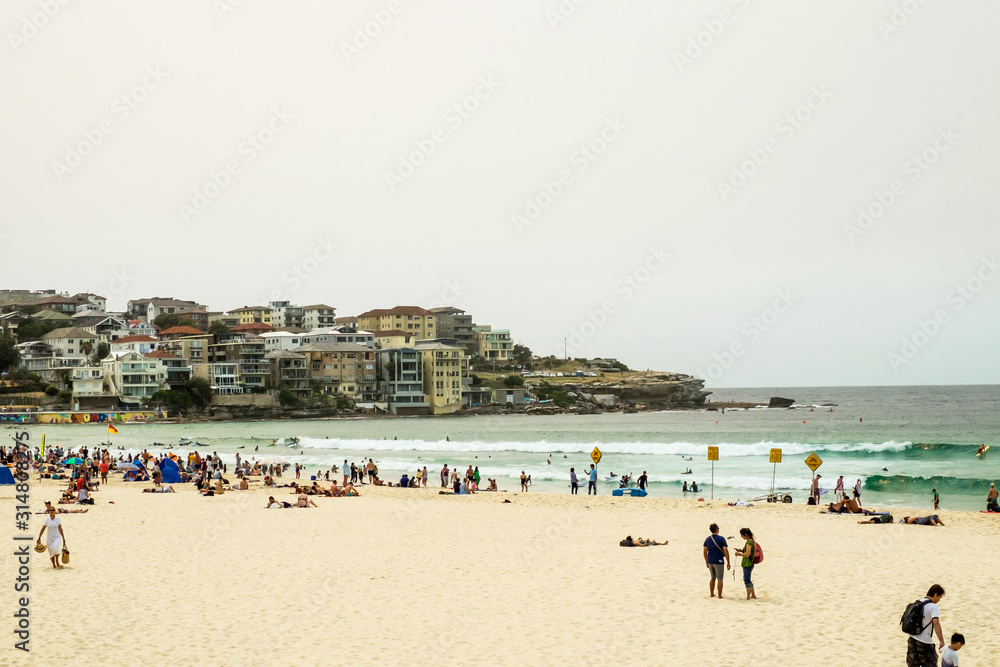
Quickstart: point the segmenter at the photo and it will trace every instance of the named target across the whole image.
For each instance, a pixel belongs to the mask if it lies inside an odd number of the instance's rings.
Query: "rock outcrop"
[[[780,397],[771,397],[768,406],[770,408],[786,408],[791,407],[794,403],[796,399],[792,399]]]

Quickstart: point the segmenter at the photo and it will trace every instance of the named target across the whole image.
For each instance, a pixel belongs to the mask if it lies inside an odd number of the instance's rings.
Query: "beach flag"
[[[41,440],[40,456],[44,458],[45,448],[45,435],[43,434],[42,433]]]
[[[109,423],[108,426],[108,433],[111,434],[116,434],[119,432],[118,431],[113,425]]]

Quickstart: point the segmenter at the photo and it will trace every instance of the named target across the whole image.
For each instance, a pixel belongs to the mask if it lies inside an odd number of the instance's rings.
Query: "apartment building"
[[[411,348],[392,348],[378,351],[379,385],[381,400],[387,401],[390,414],[408,415],[427,414],[430,410],[430,405],[424,390],[424,367],[421,352]]]
[[[377,349],[407,348],[411,347],[415,344],[418,337],[414,333],[397,330],[385,330],[373,332],[374,338],[374,344]]]
[[[475,325],[472,320],[472,316],[460,309],[450,306],[429,309],[436,315],[436,336],[440,338],[454,338],[461,347],[470,355],[476,353]]]
[[[335,326],[335,308],[324,304],[313,304],[302,307],[303,313],[303,321],[300,326],[309,331],[331,327]]]
[[[270,371],[269,363],[265,358],[265,341],[259,337],[245,337],[241,335],[233,335],[222,341],[209,345],[208,363],[212,365],[216,384],[226,388],[228,393],[242,393],[256,388],[265,389]],[[232,387],[239,389],[228,391]]]
[[[144,355],[156,349],[158,343],[157,339],[147,335],[133,335],[120,338],[110,344],[110,352],[114,355],[120,355],[126,352],[134,351]]]
[[[309,361],[306,355],[282,349],[267,352],[265,358],[270,364],[270,373],[269,388],[278,391],[287,390],[293,393],[297,398],[307,398],[311,392],[311,371],[309,367]]]
[[[272,327],[272,311],[270,307],[264,306],[244,306],[244,307],[228,311],[230,315],[239,319],[239,324],[266,324]]]
[[[431,414],[450,414],[462,408],[462,376],[465,354],[461,348],[436,342],[418,343],[413,347],[420,355],[423,368],[424,392]]]
[[[272,324],[275,328],[290,327],[304,328],[304,308],[292,304],[288,301],[273,301],[268,304],[272,311]]]
[[[134,350],[118,355],[111,354],[102,361],[105,379],[113,392],[117,394],[122,402],[139,405],[148,401],[156,391],[165,387],[165,371],[157,359],[149,359]]]
[[[376,378],[377,373],[375,351],[365,346],[354,343],[337,343],[322,342],[306,344],[292,351],[306,358],[310,381],[321,383],[323,393],[348,396],[361,400],[374,400],[377,391]]]
[[[192,367],[189,362],[165,350],[154,350],[144,355],[146,359],[156,360],[160,367],[158,373],[170,390],[181,390],[192,377]]]
[[[477,354],[487,360],[502,364],[511,364],[513,343],[508,329],[492,329],[489,325],[477,326],[475,336]]]
[[[367,311],[358,316],[358,327],[370,331],[399,330],[415,334],[418,339],[433,338],[437,336],[435,321],[435,314],[431,311],[415,306],[397,306],[390,309],[379,309]]]

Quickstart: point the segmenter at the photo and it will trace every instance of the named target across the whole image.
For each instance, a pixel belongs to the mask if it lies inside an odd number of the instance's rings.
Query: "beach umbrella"
[[[74,457],[67,459],[62,463],[69,465],[77,465],[82,464],[85,462],[79,458]]]
[[[117,465],[117,470],[128,471],[132,471],[139,470],[139,467],[132,463],[121,463]]]

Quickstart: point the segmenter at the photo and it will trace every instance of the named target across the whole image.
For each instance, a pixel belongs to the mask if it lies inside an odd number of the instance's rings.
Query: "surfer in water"
[[[976,454],[977,457],[983,458],[987,450],[985,443],[981,444]]]

